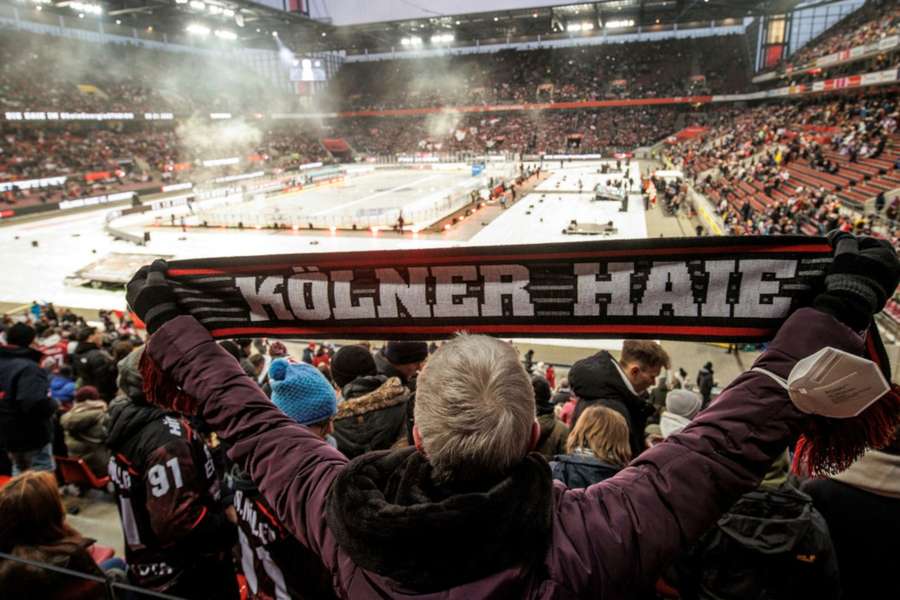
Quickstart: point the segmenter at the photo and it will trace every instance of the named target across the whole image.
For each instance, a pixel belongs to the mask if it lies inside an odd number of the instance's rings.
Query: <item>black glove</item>
[[[900,283],[900,263],[894,250],[889,242],[869,237],[858,238],[848,233],[834,231],[829,234],[829,241],[835,249],[834,258],[825,280],[825,291],[814,299],[815,308],[832,315],[855,330],[863,330],[868,326],[873,315],[881,311]]]
[[[164,277],[168,267],[165,260],[157,259],[149,267],[145,266],[141,268],[129,282],[126,287],[126,296],[128,304],[146,325],[148,333],[153,334],[166,322],[180,314],[177,304],[177,296]]]

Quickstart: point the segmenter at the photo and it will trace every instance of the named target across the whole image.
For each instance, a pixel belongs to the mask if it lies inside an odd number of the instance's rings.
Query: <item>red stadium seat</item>
[[[110,480],[108,476],[98,478],[81,458],[74,458],[55,456],[55,460],[62,478],[65,483],[74,485],[82,489],[89,489],[106,490]]]
[[[115,556],[115,551],[113,548],[97,543],[95,543],[88,547],[88,551],[95,563],[99,564]]]

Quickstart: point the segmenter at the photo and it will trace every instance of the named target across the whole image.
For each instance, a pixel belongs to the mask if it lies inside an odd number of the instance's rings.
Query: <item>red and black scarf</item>
[[[437,339],[462,331],[508,337],[571,337],[746,341],[769,341],[791,311],[808,303],[821,285],[833,251],[824,238],[764,237],[633,240],[556,244],[307,254],[172,261],[167,275],[185,312],[193,315],[218,338],[247,336],[370,339]]]

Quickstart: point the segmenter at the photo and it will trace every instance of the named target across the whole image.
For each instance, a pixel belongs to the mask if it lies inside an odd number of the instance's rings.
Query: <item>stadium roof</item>
[[[466,0],[452,0],[447,2],[428,2],[430,15],[422,18],[369,22],[335,28],[334,36],[327,41],[335,47],[351,51],[399,49],[403,39],[419,38],[426,44],[434,36],[452,36],[455,44],[486,43],[507,40],[533,40],[539,35],[544,39],[574,35],[595,35],[603,28],[612,33],[671,29],[675,26],[708,25],[712,22],[736,24],[745,17],[784,12],[799,4],[801,0],[607,0],[549,5],[545,1],[541,6],[489,11],[482,10],[499,2],[479,2],[482,11],[459,14],[436,14],[432,7],[442,5],[470,6],[477,3]],[[329,6],[355,3],[363,0],[334,0]],[[533,2],[500,2],[502,4],[529,5]],[[369,14],[376,16],[382,13],[370,10]],[[339,23],[336,12],[334,22]]]
[[[323,34],[333,30],[332,26],[311,19],[302,13],[287,11],[248,0],[0,0],[0,13],[5,7],[16,11],[17,18],[58,26],[61,15],[72,28],[126,35],[131,35],[134,29],[141,38],[174,41],[198,40],[203,37],[228,43],[235,42],[245,46],[271,45],[273,33],[292,37],[299,43],[318,44]]]
[[[44,12],[27,17],[50,21],[56,13],[72,18],[78,12],[83,19],[76,26],[89,29],[98,27],[92,22],[103,21],[105,31],[129,34],[133,27],[145,36],[165,36],[170,41],[191,39],[191,33],[229,40],[251,47],[271,47],[274,35],[294,48],[309,52],[320,50],[346,50],[351,53],[385,51],[416,39],[423,44],[469,45],[502,41],[529,41],[583,35],[595,35],[602,29],[615,33],[672,29],[676,27],[739,23],[742,17],[783,12],[797,5],[801,0],[601,0],[593,2],[553,3],[522,0],[418,0],[414,1],[360,0],[318,0],[312,3],[282,0],[30,0],[36,5],[31,9]],[[291,5],[311,6],[311,16],[274,7]],[[0,0],[14,6],[22,4],[13,0]],[[356,10],[351,16],[339,11]],[[408,19],[409,14],[426,15]],[[97,13],[88,12],[92,6]]]
[[[699,16],[702,12],[717,18],[732,17],[752,11],[784,10],[785,6],[796,4],[796,1],[742,0],[600,0],[593,2],[575,2],[568,0],[433,0],[415,2],[406,0],[382,0],[375,2],[368,0],[317,0],[309,4],[311,18],[339,26],[368,24],[452,16],[478,15],[482,13],[503,14],[514,14],[520,11],[555,8],[555,13],[577,15],[592,11],[613,12],[617,11],[630,12],[681,12]],[[263,2],[273,0],[257,0]]]

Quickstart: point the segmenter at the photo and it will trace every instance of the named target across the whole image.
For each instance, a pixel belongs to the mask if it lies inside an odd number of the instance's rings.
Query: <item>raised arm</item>
[[[767,375],[751,371],[740,376],[684,430],[641,454],[631,465],[612,478],[583,490],[572,490],[562,493],[557,510],[561,527],[557,533],[566,537],[590,567],[560,563],[561,568],[573,571],[566,574],[583,589],[602,590],[597,597],[626,597],[630,591],[651,585],[682,549],[700,537],[741,495],[757,487],[774,459],[794,440],[804,415],[794,407],[785,390]],[[755,365],[786,379],[796,362],[828,345],[857,355],[864,351],[864,339],[831,316],[813,309],[802,309],[793,315]]]
[[[231,445],[228,455],[247,472],[276,512],[279,519],[296,538],[319,555],[329,568],[333,565],[334,543],[325,526],[324,509],[326,492],[348,459],[305,428],[284,415],[246,374],[234,358],[221,348],[192,316],[180,316],[169,321],[151,337],[147,352],[154,363],[196,401],[196,410],[215,431]]]
[[[600,597],[628,597],[630,591],[650,585],[664,567],[717,520],[741,494],[756,488],[773,460],[794,440],[805,417],[794,405],[784,388],[767,374],[752,370],[737,379],[683,431],[642,454],[632,465],[613,478],[582,491],[569,491],[561,494],[558,507],[560,539],[555,546],[574,545],[585,562],[576,570],[557,560],[575,586],[604,591]],[[814,300],[815,307],[798,310],[785,322],[771,346],[753,365],[785,380],[796,363],[827,346],[858,355],[864,354],[865,340],[858,332],[874,326],[872,316],[881,310],[900,282],[900,263],[890,243],[870,238],[858,238],[838,232],[828,237],[836,251],[822,290]],[[874,425],[866,435],[870,441],[879,439]]]

